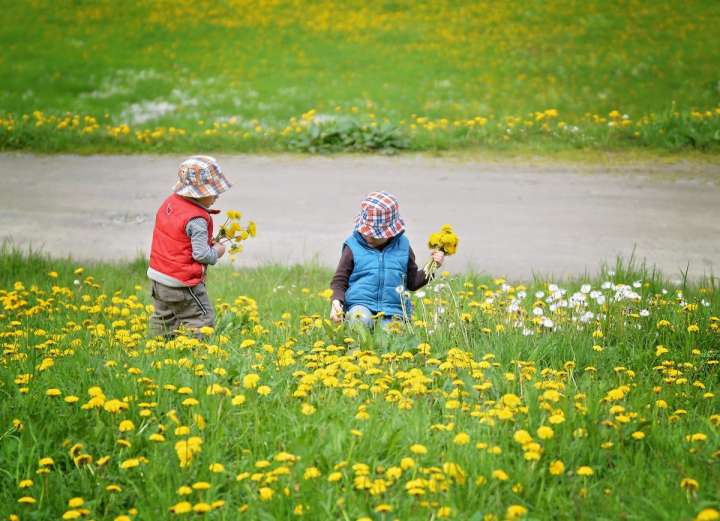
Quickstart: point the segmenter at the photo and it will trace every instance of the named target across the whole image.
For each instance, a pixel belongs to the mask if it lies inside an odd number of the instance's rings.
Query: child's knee
[[[363,306],[352,306],[348,311],[346,315],[348,324],[351,325],[357,324],[361,324],[367,327],[371,327],[373,325],[374,321],[372,313],[369,309]]]

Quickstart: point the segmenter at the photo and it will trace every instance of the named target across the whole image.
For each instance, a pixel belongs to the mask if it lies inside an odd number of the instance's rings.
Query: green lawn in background
[[[345,2],[193,1],[1,1],[0,6],[0,118],[0,148],[46,150],[170,150],[209,147],[221,150],[379,150],[517,146],[603,148],[631,146],[664,149],[695,148],[714,151],[720,141],[720,77],[718,73],[720,4],[713,1],[591,1],[471,2],[349,1]]]

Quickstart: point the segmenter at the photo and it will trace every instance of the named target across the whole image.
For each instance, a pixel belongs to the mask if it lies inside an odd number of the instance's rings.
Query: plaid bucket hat
[[[197,198],[212,196],[216,196],[226,191],[232,186],[223,174],[218,162],[213,157],[201,155],[197,155],[184,160],[179,167],[178,176],[178,180],[173,188],[173,192],[179,195]]]
[[[365,198],[361,204],[361,211],[355,220],[355,230],[364,235],[370,236],[378,239],[395,237],[404,230],[404,223],[399,214],[399,206],[398,201],[395,196],[385,191],[371,193]]]

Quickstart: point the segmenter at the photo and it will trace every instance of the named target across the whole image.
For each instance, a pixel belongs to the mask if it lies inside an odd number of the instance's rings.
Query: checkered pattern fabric
[[[361,204],[361,211],[355,220],[355,230],[364,235],[379,239],[386,238],[391,238],[401,233],[404,229],[404,223],[399,214],[399,205],[395,196],[385,191],[370,193]]]
[[[218,163],[214,158],[209,156],[197,155],[184,160],[179,167],[177,183],[173,186],[173,191],[179,195],[197,198],[212,196],[217,196],[221,193],[226,191],[232,186],[224,175]]]

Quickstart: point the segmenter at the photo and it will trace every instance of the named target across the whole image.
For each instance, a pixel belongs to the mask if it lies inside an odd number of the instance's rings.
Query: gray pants
[[[196,331],[203,326],[214,327],[215,319],[215,313],[211,303],[204,282],[192,287],[170,287],[152,280],[152,295],[154,303],[154,311],[149,319],[148,328],[148,336],[172,336],[182,325],[191,330],[195,335],[200,334]]]

